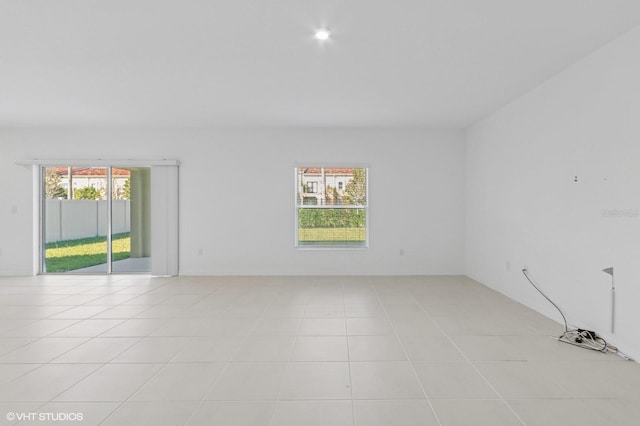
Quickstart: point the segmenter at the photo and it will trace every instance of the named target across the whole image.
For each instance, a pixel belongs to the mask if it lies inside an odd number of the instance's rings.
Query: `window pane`
[[[367,206],[367,170],[363,168],[333,168],[311,167],[301,167],[296,169],[297,179],[297,205],[346,205]]]
[[[366,212],[364,208],[351,209],[335,208],[298,208],[298,240],[300,246],[362,247],[366,246]]]
[[[367,168],[360,168],[297,167],[296,171],[297,205],[296,211],[297,225],[297,247],[335,247],[339,248],[356,247],[367,247]]]

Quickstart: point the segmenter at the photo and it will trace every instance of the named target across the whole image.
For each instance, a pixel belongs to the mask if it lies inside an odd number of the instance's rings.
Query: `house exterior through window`
[[[366,248],[368,244],[368,169],[360,167],[343,167],[339,168],[323,167],[296,167],[295,172],[296,178],[296,246],[302,248]]]

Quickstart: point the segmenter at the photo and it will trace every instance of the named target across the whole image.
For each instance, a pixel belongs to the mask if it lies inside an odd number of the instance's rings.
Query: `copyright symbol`
[[[8,412],[6,415],[6,419],[11,422],[15,420],[16,418],[16,414],[13,412]]]

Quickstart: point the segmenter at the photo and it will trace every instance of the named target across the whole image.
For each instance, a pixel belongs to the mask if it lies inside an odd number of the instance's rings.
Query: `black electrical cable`
[[[550,303],[556,308],[562,317],[564,322],[564,332],[558,338],[559,341],[583,348],[603,352],[607,352],[608,348],[607,342],[602,338],[591,331],[578,329],[576,330],[569,330],[566,318],[561,309],[535,284],[528,275],[526,267],[522,269],[524,275],[533,287]]]
[[[583,348],[603,352],[607,352],[609,349],[607,342],[602,338],[598,336],[593,336],[592,333],[585,330],[570,330],[562,334],[558,339],[562,342]],[[616,352],[616,350],[611,350],[612,352]]]

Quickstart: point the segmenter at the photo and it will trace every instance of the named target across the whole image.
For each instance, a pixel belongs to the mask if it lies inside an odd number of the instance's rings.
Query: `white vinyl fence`
[[[53,242],[100,236],[105,236],[107,232],[107,200],[71,200],[47,199],[45,209],[46,225],[46,242]],[[113,234],[130,232],[130,200],[112,200],[112,212]]]

